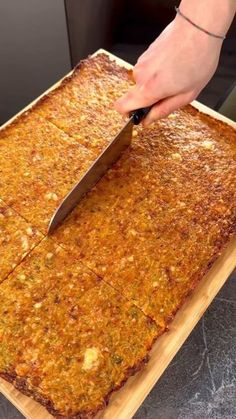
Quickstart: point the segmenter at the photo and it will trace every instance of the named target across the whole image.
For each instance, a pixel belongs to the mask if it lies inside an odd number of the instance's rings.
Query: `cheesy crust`
[[[179,306],[213,262],[235,229],[236,213],[236,166],[235,162],[236,136],[233,130],[202,115],[191,107],[176,112],[170,118],[156,123],[153,127],[146,129],[139,128],[131,147],[120,160],[88,195],[55,233],[54,237],[60,243],[73,250],[84,263],[124,295],[133,301],[158,323],[163,325],[171,319]]]
[[[10,375],[16,387],[42,399],[53,414],[65,417],[92,417],[95,411],[104,407],[111,392],[122,385],[129,375],[147,360],[147,354],[155,339],[161,331],[152,320],[144,315],[140,310],[78,262],[74,257],[49,239],[45,239],[29,256],[4,282],[0,288],[0,376]]]
[[[30,113],[21,117],[8,127],[0,131],[0,156],[2,164],[0,166],[0,196],[19,213],[45,233],[50,219],[53,213],[58,206],[60,202],[90,165],[94,159],[93,154],[87,149],[71,139],[67,134],[60,130],[52,124],[36,114]]]
[[[43,235],[37,231],[37,229],[28,223],[11,208],[9,207],[0,199],[0,283],[6,279],[7,277],[15,268],[39,242],[43,239]]]
[[[75,70],[73,75],[64,80],[61,86],[48,95],[43,98],[36,106],[34,111],[54,124],[79,143],[86,147],[97,156],[119,131],[122,127],[124,123],[123,118],[114,110],[114,102],[121,95],[126,92],[133,83],[132,76],[132,72],[125,69],[117,65],[104,54],[97,55],[81,62]]]

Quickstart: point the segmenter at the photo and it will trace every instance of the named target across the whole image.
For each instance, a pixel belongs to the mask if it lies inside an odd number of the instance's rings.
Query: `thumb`
[[[152,90],[145,87],[145,85],[140,86],[136,85],[136,86],[129,90],[126,94],[116,101],[114,105],[116,110],[122,114],[126,115],[130,112],[143,107],[149,106],[156,102],[157,101],[156,96],[153,95],[153,91]],[[157,99],[159,100],[162,98],[160,97]]]

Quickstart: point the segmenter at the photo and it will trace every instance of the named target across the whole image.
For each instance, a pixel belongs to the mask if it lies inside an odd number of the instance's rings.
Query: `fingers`
[[[149,106],[159,101],[168,95],[166,93],[163,89],[163,84],[158,82],[154,75],[153,77],[143,84],[141,85],[137,85],[130,90],[122,97],[116,101],[114,105],[116,110],[122,114],[126,115],[132,111],[140,108]]]
[[[139,108],[146,107],[156,102],[155,97],[152,93],[145,90],[142,86],[140,87],[137,86],[132,89],[115,103],[115,109],[119,112],[126,115],[130,112]]]
[[[160,102],[153,106],[153,107],[149,113],[146,117],[143,122],[143,126],[147,126],[159,119],[167,117],[169,114],[178,109],[184,106],[193,100],[194,96],[193,92],[184,93],[161,100]]]

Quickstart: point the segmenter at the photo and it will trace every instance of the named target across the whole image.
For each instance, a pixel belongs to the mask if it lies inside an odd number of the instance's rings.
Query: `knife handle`
[[[133,121],[134,125],[137,125],[144,119],[151,109],[153,105],[148,107],[138,109],[133,111],[130,113],[130,117],[133,117]]]

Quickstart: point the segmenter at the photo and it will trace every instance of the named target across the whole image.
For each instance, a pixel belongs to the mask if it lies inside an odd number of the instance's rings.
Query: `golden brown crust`
[[[99,406],[95,409],[88,411],[81,411],[72,415],[68,416],[63,415],[54,408],[52,403],[50,400],[46,399],[38,394],[37,391],[29,389],[26,380],[20,379],[15,374],[1,373],[0,371],[0,377],[4,379],[10,383],[18,390],[23,394],[32,398],[46,408],[50,414],[54,416],[58,419],[94,419],[98,412],[105,408],[108,404],[111,396],[114,392],[119,390],[126,382],[130,377],[134,375],[139,371],[144,368],[147,363],[149,359],[148,355],[134,367],[130,368],[127,372],[126,376],[119,386],[112,389],[109,394],[106,395],[103,405]]]
[[[161,331],[152,320],[146,317],[140,310],[76,261],[72,254],[67,253],[50,240],[44,240],[0,287],[1,316],[0,329],[0,370],[5,378],[13,382],[14,386],[44,404],[52,413],[70,418],[79,417],[83,418],[92,417],[92,413],[104,407],[113,391],[121,386],[146,360],[148,351]]]
[[[7,277],[26,256],[44,237],[30,224],[18,214],[13,209],[9,207],[0,199],[0,283],[6,279]]]
[[[123,126],[123,118],[114,109],[114,101],[132,85],[132,73],[118,65],[104,54],[99,54],[98,56],[87,59],[81,62],[74,71],[72,75],[62,81],[60,86],[40,100],[34,107],[34,112],[38,113],[74,139],[94,153],[94,159]]]
[[[61,201],[85,171],[92,163],[94,159],[93,154],[87,149],[73,140],[60,130],[37,114],[30,113],[23,116],[0,132],[0,156],[1,160],[0,175],[0,195],[8,205],[10,205],[30,222],[38,227],[41,231],[46,232],[49,221],[52,214],[56,209]]]
[[[216,257],[235,231],[236,210],[235,205],[235,162],[236,134],[232,128],[217,122],[211,123],[212,118],[204,116],[190,106],[185,109],[174,113],[170,118],[161,121],[151,128],[143,130],[139,128],[131,147],[120,160],[78,206],[54,235],[57,241],[75,251],[80,259],[95,272],[128,298],[133,300],[143,311],[162,325],[171,318],[203,273],[207,265]]]

